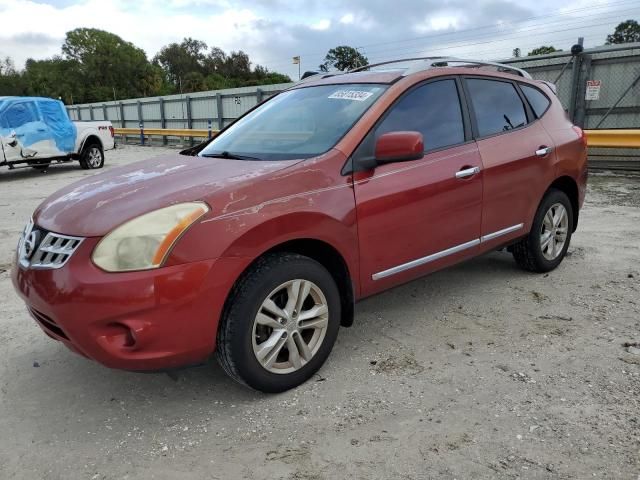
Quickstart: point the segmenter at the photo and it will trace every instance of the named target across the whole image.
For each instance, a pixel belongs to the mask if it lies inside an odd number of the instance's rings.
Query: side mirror
[[[415,131],[399,131],[382,134],[377,140],[375,147],[375,158],[378,163],[386,163],[416,160],[422,158],[424,154],[424,143],[422,134]]]

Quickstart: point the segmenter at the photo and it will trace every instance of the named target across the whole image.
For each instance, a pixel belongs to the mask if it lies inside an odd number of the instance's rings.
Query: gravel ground
[[[0,253],[0,297],[5,298],[0,333],[0,479],[230,479],[334,479],[619,478],[640,480],[640,354],[629,345],[640,341],[640,178],[591,176],[587,203],[568,255],[559,269],[547,275],[532,275],[517,269],[509,254],[496,252],[363,301],[357,307],[355,326],[343,330],[327,363],[313,380],[293,391],[278,395],[263,395],[234,384],[215,364],[183,371],[174,379],[165,374],[146,375],[110,370],[79,357],[47,338],[29,317],[10,284],[9,271],[18,235],[33,209],[49,193],[78,178],[91,175],[74,164],[52,168],[45,175],[30,169],[0,172],[4,200],[0,204],[0,238],[7,247]],[[159,154],[164,149],[127,146],[107,154],[106,168]]]

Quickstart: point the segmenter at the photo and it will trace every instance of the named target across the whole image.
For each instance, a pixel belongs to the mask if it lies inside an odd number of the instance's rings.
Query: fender
[[[80,140],[79,138],[78,147],[75,153],[78,157],[81,155],[85,145],[87,141],[90,137],[94,137],[95,139],[102,149],[104,149],[104,146],[96,130],[93,129],[86,132]]]
[[[327,244],[340,254],[350,273],[357,297],[359,293],[359,265],[357,231],[355,213],[354,209],[343,221],[319,212],[294,212],[262,221],[249,226],[250,219],[255,219],[258,215],[251,215],[248,219],[238,215],[201,223],[189,229],[177,244],[166,263],[166,266],[184,263],[188,257],[190,261],[224,257],[236,257],[247,258],[245,268],[259,256],[285,243],[297,240],[315,240]],[[197,256],[194,260],[194,252],[198,252]]]

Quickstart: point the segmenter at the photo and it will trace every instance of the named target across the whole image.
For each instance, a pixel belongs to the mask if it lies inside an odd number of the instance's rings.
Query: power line
[[[595,24],[586,23],[585,20],[577,20],[573,22],[566,23],[562,21],[552,22],[542,25],[533,25],[533,26],[512,32],[506,33],[499,38],[502,38],[513,35],[518,36],[534,33],[540,31],[547,33],[556,33],[558,30],[546,30],[545,27],[563,24],[563,29],[559,31],[573,30],[587,27],[604,26],[609,25],[613,21],[619,18],[619,15],[611,15],[613,16],[598,17],[598,20],[610,20],[605,23]],[[372,51],[366,50],[368,54],[389,51],[398,51],[403,49],[401,48],[395,48],[393,49],[377,49]],[[473,40],[492,37],[495,38],[495,33],[490,32],[473,38]],[[476,42],[480,44],[484,42]],[[446,44],[447,46],[454,44]]]
[[[422,36],[376,43],[364,44],[357,46],[361,48],[371,47],[379,45],[387,45],[396,43],[409,42],[422,39],[431,38],[436,38],[449,35],[459,35],[474,31],[491,28],[501,28],[501,25],[491,24],[446,32],[435,33]],[[566,10],[538,16],[530,17],[506,23],[505,26],[511,26],[529,22],[540,19],[554,17],[565,17],[574,12],[584,12],[585,8],[575,8],[577,9]],[[637,5],[637,0],[625,0],[604,5],[590,7],[590,11],[606,8],[611,8],[612,6]],[[313,57],[319,55],[323,55],[327,52],[304,52],[298,54],[302,56]],[[577,18],[599,17],[601,14],[597,13],[592,13]],[[620,10],[614,10],[606,13],[626,13],[629,9],[622,9]],[[262,60],[263,64],[277,59],[273,58]],[[277,60],[281,60],[280,56]]]
[[[555,30],[546,30],[549,24],[537,25],[533,25],[523,30],[505,34],[500,37],[496,37],[494,33],[486,33],[478,37],[469,39],[474,41],[464,42],[459,42],[455,44],[445,44],[445,46],[437,47],[425,45],[417,50],[410,50],[408,51],[403,48],[379,49],[374,52],[364,51],[371,61],[373,58],[376,62],[390,52],[399,51],[403,53],[421,53],[426,51],[435,52],[468,47],[473,47],[478,45],[510,41],[516,46],[522,48],[521,39],[528,39],[532,33],[541,32],[541,33],[550,34],[582,29],[590,29],[596,27],[610,25],[611,21],[604,23],[583,23],[586,18],[592,17],[616,19],[618,15],[613,15],[606,17],[602,17],[597,14],[591,14],[574,19],[574,23],[564,24],[563,29]],[[489,40],[483,41],[475,41],[477,38],[486,38],[489,37],[494,37]],[[284,66],[284,64],[272,64],[271,69],[280,66]],[[318,60],[318,65],[322,60],[321,56]],[[308,65],[316,62],[304,62]],[[412,45],[406,48],[418,47]],[[555,38],[554,42],[561,41]],[[624,10],[625,13],[630,10]]]

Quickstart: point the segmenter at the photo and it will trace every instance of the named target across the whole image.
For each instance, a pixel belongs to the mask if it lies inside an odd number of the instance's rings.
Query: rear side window
[[[483,137],[512,130],[526,125],[527,119],[524,105],[513,84],[506,82],[482,79],[467,79],[466,82],[474,112],[479,136]]]
[[[432,150],[463,143],[465,139],[462,113],[456,85],[454,80],[440,80],[423,85],[411,91],[403,97],[393,106],[376,131],[376,137],[392,131],[417,131],[423,134],[426,152]]]
[[[549,106],[550,102],[548,98],[540,91],[536,88],[526,85],[520,84],[521,89],[534,112],[537,118],[540,118],[545,113]]]

